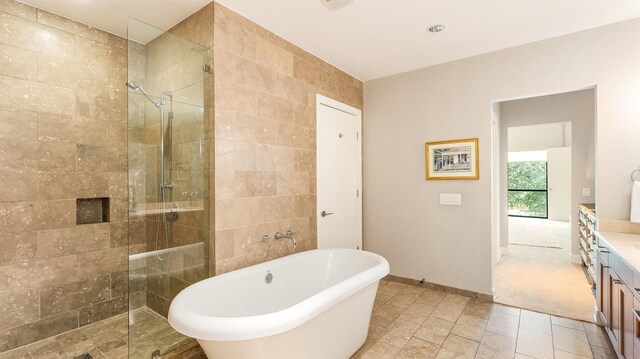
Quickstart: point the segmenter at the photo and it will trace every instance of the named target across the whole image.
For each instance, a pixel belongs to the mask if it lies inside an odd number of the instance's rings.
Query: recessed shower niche
[[[76,199],[76,225],[87,224],[102,223],[109,222],[109,215],[110,201],[108,197],[101,198],[80,198]]]

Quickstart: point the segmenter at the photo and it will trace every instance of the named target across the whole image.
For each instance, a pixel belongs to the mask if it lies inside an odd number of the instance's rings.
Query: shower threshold
[[[167,359],[178,358],[183,359],[206,358],[196,341],[177,332],[171,327],[165,318],[148,307],[144,306],[131,311],[130,322],[131,339],[130,343],[130,359],[150,359],[159,351],[162,359]]]

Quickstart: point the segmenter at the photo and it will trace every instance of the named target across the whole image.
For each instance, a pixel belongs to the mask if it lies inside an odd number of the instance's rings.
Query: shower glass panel
[[[211,87],[211,49],[177,36],[170,31],[164,31],[130,18],[128,30],[128,128],[129,228],[129,358],[150,358],[158,349],[160,355],[180,355],[181,351],[194,349],[198,345],[194,341],[179,334],[170,327],[166,319],[171,300],[187,286],[209,276],[209,222],[211,150],[211,109],[209,104]]]

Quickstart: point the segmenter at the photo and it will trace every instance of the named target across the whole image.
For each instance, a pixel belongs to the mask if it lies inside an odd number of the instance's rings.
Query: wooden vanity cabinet
[[[634,353],[633,358],[636,359],[640,359],[640,302],[637,298],[633,298],[633,317],[634,315],[633,324],[633,349]]]
[[[638,346],[636,336],[638,322],[634,306],[634,297],[632,292],[620,278],[612,268],[604,268],[605,277],[606,279],[605,283],[609,288],[603,287],[603,289],[609,293],[604,293],[604,315],[606,319],[606,328],[613,346],[618,354],[620,358],[634,358],[634,346]],[[637,352],[640,356],[640,351]]]
[[[610,309],[608,317],[608,326],[610,338],[614,347],[619,350],[620,346],[622,317],[620,309],[621,309],[621,296],[620,283],[622,283],[614,271],[610,268],[608,269],[609,279],[608,277],[610,288],[609,305]]]
[[[598,247],[597,252],[598,253],[597,260],[596,290],[596,300],[600,319],[605,327],[608,327],[608,319],[610,316],[610,307],[611,283],[609,273],[609,268],[607,258],[607,252]]]
[[[587,279],[590,285],[595,286],[597,281],[597,268],[596,264],[597,258],[596,250],[593,249],[596,245],[595,230],[596,225],[595,208],[595,204],[591,203],[583,203],[578,205],[578,235],[579,253],[582,260],[583,266],[587,267]]]
[[[640,359],[640,293],[636,292],[633,286],[634,282],[634,272],[607,242],[598,240],[597,254],[597,277],[596,296],[599,314],[614,348],[620,358],[630,359],[635,358]]]
[[[636,321],[634,306],[634,298],[630,289],[623,283],[619,284],[620,312],[621,327],[620,332],[619,346],[621,355],[625,358],[632,359],[634,356],[634,329]]]

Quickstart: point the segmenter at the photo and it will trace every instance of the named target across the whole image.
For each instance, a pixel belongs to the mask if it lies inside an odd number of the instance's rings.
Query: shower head
[[[131,89],[136,90],[140,87],[137,82],[133,81],[134,80],[130,80],[126,82],[126,85]]]
[[[137,91],[143,94],[148,99],[158,108],[159,108],[163,105],[162,101],[156,101],[152,99],[150,95],[148,95],[144,89],[136,82],[132,80],[128,80],[126,84],[129,88],[135,91]]]
[[[141,87],[138,83],[132,80],[128,80],[130,81],[127,81],[126,85],[130,88],[134,90],[139,90]]]

